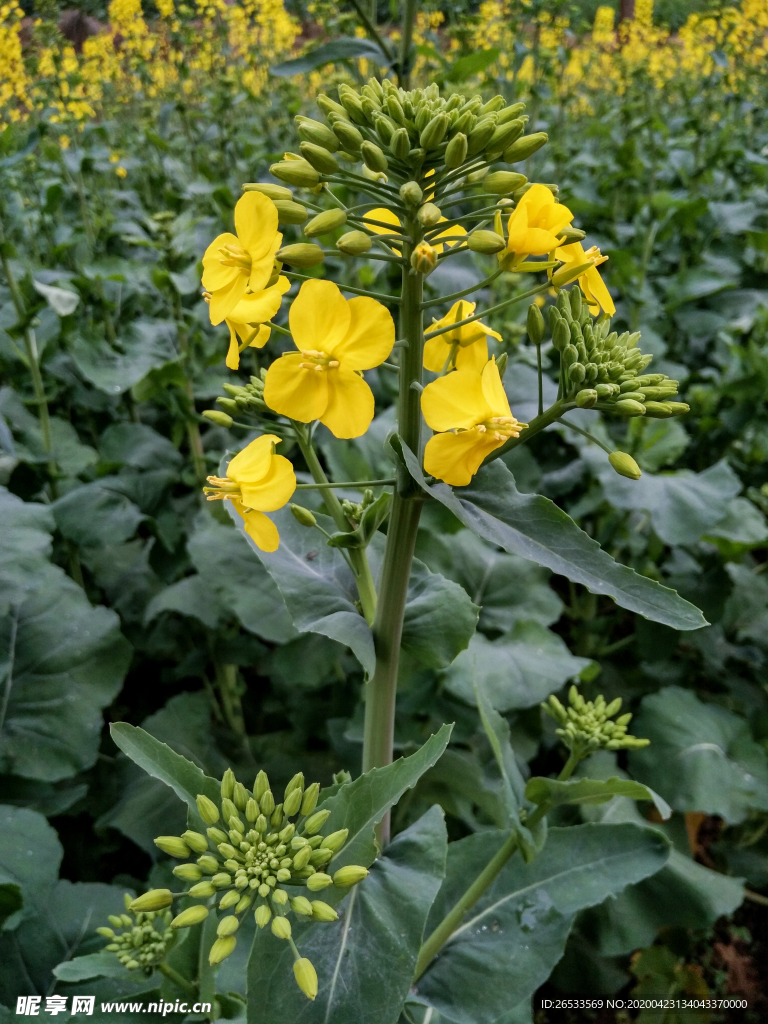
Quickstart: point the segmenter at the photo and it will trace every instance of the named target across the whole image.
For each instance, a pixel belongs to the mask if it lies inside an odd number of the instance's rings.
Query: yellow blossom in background
[[[586,298],[592,315],[597,315],[601,310],[609,316],[615,315],[615,306],[609,292],[598,271],[597,267],[608,260],[607,256],[601,255],[599,248],[593,246],[586,252],[578,241],[565,246],[558,247],[554,252],[554,258],[561,261],[566,265],[573,264],[578,267],[594,259],[594,265],[579,276],[577,280]]]
[[[453,486],[466,486],[489,454],[512,437],[517,437],[525,426],[512,415],[495,360],[491,358],[480,373],[473,369],[459,369],[428,384],[421,395],[421,405],[425,421],[436,433],[427,443],[424,456],[424,468],[427,473]]]
[[[263,513],[277,510],[287,503],[295,491],[296,480],[292,464],[288,459],[275,454],[275,446],[281,439],[271,434],[265,434],[254,440],[228,463],[226,478],[208,476],[209,487],[204,489],[208,500],[231,500],[238,513],[243,517],[246,532],[260,549],[268,552],[276,550],[279,544],[279,535],[276,525]]]
[[[115,172],[118,177],[122,179],[126,178],[128,173],[126,168],[122,166],[115,167]]]
[[[500,340],[502,336],[481,322],[477,320],[425,341],[423,360],[424,367],[430,371],[440,373],[450,358],[449,368],[473,369],[480,373],[488,361],[487,336]],[[434,321],[432,328],[443,327],[467,318],[473,315],[477,303],[459,299],[442,319]]]
[[[521,198],[508,220],[506,236],[504,236],[501,210],[497,212],[495,226],[497,233],[507,238],[507,248],[498,254],[499,265],[505,270],[518,269],[527,256],[548,254],[558,246],[558,238],[562,231],[573,219],[573,215],[569,209],[556,201],[551,191],[542,184],[534,184]]]
[[[275,412],[304,423],[319,420],[338,438],[352,438],[364,434],[374,416],[374,397],[361,372],[380,365],[391,352],[395,339],[395,327],[390,312],[379,302],[369,297],[344,298],[336,285],[328,281],[313,280],[304,283],[290,309],[289,324],[298,352],[285,354],[269,367],[264,386],[264,401]]]
[[[243,297],[248,289],[252,292],[260,292],[267,287],[272,276],[276,253],[282,241],[282,234],[278,232],[278,214],[274,203],[260,192],[247,192],[237,202],[234,213],[236,235],[228,232],[222,233],[210,244],[203,258],[202,286],[210,293],[210,318],[213,325],[221,323]]]
[[[280,308],[282,297],[290,288],[290,282],[286,277],[281,275],[276,283],[260,292],[245,295],[224,320],[230,333],[229,347],[226,358],[226,366],[233,370],[239,369],[241,347],[238,343],[238,337],[244,347],[262,348],[269,339],[272,330],[264,324],[273,318]]]

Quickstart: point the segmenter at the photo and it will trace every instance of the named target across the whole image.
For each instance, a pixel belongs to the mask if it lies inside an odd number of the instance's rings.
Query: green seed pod
[[[622,415],[631,417],[645,415],[645,406],[637,401],[633,400],[622,400],[616,402],[612,407],[612,411]]]
[[[541,344],[544,339],[546,333],[546,329],[542,313],[538,305],[535,302],[530,304],[527,316],[527,333],[531,342],[537,346]]]
[[[619,475],[635,480],[641,479],[641,471],[635,460],[629,454],[619,451],[615,451],[609,455],[609,462],[614,469]],[[609,717],[620,709],[620,700],[619,705],[612,711],[606,710],[606,717]],[[614,702],[608,707],[613,709]]]
[[[504,155],[504,161],[507,163],[514,163],[526,160],[546,144],[548,140],[548,133],[541,132],[521,137],[505,150]]]
[[[233,417],[224,412],[217,410],[205,410],[201,413],[205,418],[217,425],[226,428],[232,427]]]
[[[290,817],[296,814],[300,808],[303,795],[303,789],[293,789],[286,798],[283,810],[286,817]]]
[[[395,158],[402,161],[407,159],[410,151],[410,141],[407,129],[403,128],[399,128],[393,134],[389,142],[389,146],[392,153]]]
[[[323,148],[331,153],[335,153],[339,148],[339,141],[336,135],[326,125],[321,122],[305,118],[296,118],[298,135],[302,140]]]
[[[388,161],[382,149],[374,143],[368,141],[364,141],[361,147],[361,155],[364,163],[370,170],[378,173],[382,173],[386,171],[388,167]]]
[[[527,178],[523,175],[516,172],[506,171],[496,171],[488,174],[484,179],[482,187],[485,192],[497,195],[507,195],[519,188],[527,182]]]
[[[525,103],[519,102],[503,108],[498,114],[497,121],[498,126],[504,124],[514,119],[518,119],[525,109]]]
[[[270,173],[275,177],[297,187],[311,188],[317,185],[320,179],[320,174],[307,160],[288,160],[270,165]]]
[[[315,170],[327,175],[335,173],[339,168],[338,162],[334,156],[326,149],[320,146],[310,142],[302,142],[299,147],[302,156]]]
[[[314,237],[327,234],[332,232],[346,223],[347,216],[345,211],[338,209],[329,209],[313,217],[305,227],[304,232],[307,237]]]
[[[318,991],[318,981],[316,972],[314,967],[309,959],[303,957],[296,960],[293,965],[293,971],[296,982],[302,992],[308,999],[313,1000],[316,998]]]
[[[590,389],[585,389],[578,392],[576,396],[576,403],[579,408],[593,408],[598,400],[598,394],[596,390]]]
[[[229,935],[217,938],[210,950],[209,957],[209,962],[212,966],[221,962],[229,956],[234,950],[236,946],[236,939],[234,935]]]
[[[185,881],[194,882],[198,881],[202,878],[203,872],[199,866],[191,863],[177,865],[173,869],[173,874],[177,877]]]
[[[308,889],[313,892],[319,891],[334,883],[333,880],[328,874],[321,872],[315,872],[307,878],[306,884]]]
[[[306,897],[302,896],[299,896],[291,899],[291,906],[295,913],[304,916],[312,916],[312,905]]]
[[[255,923],[262,930],[270,921],[272,916],[270,908],[266,905],[262,904],[254,911]]]
[[[224,910],[228,909],[236,905],[240,899],[240,892],[235,889],[226,892],[219,902],[219,909]]]
[[[276,917],[272,920],[271,929],[273,934],[278,938],[286,941],[291,938],[292,929],[289,920],[284,917]]]
[[[232,885],[232,877],[226,872],[218,872],[212,877],[211,881],[212,885],[217,889],[228,887]]]
[[[485,149],[496,128],[495,121],[492,117],[487,117],[479,120],[468,136],[468,156],[474,156],[485,150]]]
[[[161,850],[171,856],[180,859],[189,857],[191,852],[187,844],[180,838],[173,836],[161,836],[154,839],[155,845]]]
[[[180,928],[191,927],[200,923],[207,918],[209,912],[208,908],[202,905],[196,905],[184,910],[171,921],[171,928],[176,929]]]
[[[320,790],[319,783],[313,783],[305,790],[300,811],[302,816],[307,816],[312,814],[316,806]]]
[[[417,182],[410,181],[403,184],[400,188],[399,193],[401,198],[406,205],[414,207],[419,206],[423,200],[423,192]]]
[[[276,257],[279,261],[286,263],[293,267],[304,268],[312,267],[324,261],[324,253],[320,247],[312,243],[295,243],[282,248],[277,252]]]
[[[354,230],[346,233],[339,238],[336,243],[338,249],[342,252],[348,255],[361,255],[368,251],[371,247],[372,243],[370,236],[364,232],[359,230]]]
[[[154,889],[145,893],[139,897],[131,901],[129,909],[132,913],[158,911],[164,909],[172,904],[173,898],[169,889]]]
[[[309,215],[307,209],[300,204],[293,201],[278,200],[275,203],[278,213],[278,219],[281,224],[297,225],[305,222]]]
[[[362,144],[364,140],[362,135],[356,127],[347,121],[343,120],[336,120],[333,125],[333,131],[339,141],[342,149],[347,152],[354,155],[358,155]]]
[[[450,140],[446,148],[444,156],[444,162],[447,169],[455,169],[461,166],[465,162],[468,152],[468,140],[466,134],[462,131],[458,131]]]
[[[505,239],[494,231],[485,229],[480,229],[472,232],[467,238],[467,244],[470,250],[484,254],[490,255],[500,252],[506,247],[506,243]]]
[[[433,203],[429,202],[421,206],[417,214],[417,219],[422,226],[426,228],[430,228],[436,226],[440,221],[442,214],[440,208]]]
[[[522,134],[525,128],[526,121],[519,118],[501,124],[497,123],[495,130],[486,147],[489,154],[500,154],[517,141]]]
[[[348,888],[362,881],[368,874],[368,869],[358,865],[347,865],[334,873],[333,878],[333,883],[336,887],[343,888]]]
[[[342,829],[330,834],[324,838],[319,849],[326,849],[335,853],[342,848],[348,836],[348,829]]]
[[[244,183],[242,187],[243,192],[251,191],[260,192],[275,202],[280,201],[289,201],[293,198],[291,191],[283,186],[269,183]]]
[[[207,825],[214,825],[219,819],[219,810],[213,802],[206,796],[201,794],[196,797],[196,803],[199,815]]]
[[[444,113],[439,113],[430,120],[420,133],[419,143],[421,147],[428,151],[437,148],[443,140],[450,125],[449,117]]]
[[[311,904],[311,911],[313,920],[324,922],[332,922],[338,920],[338,914],[331,906],[324,902],[315,900]]]

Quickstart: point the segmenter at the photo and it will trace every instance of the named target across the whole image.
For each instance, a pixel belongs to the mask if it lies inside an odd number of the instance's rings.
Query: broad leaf
[[[200,575],[194,575],[183,579],[165,588],[152,599],[147,606],[144,621],[147,625],[163,612],[175,612],[182,615],[198,619],[202,624],[210,629],[214,629],[225,614],[225,609],[215,592],[208,587]]]
[[[169,440],[146,424],[136,423],[114,423],[107,428],[101,436],[99,444],[99,452],[102,459],[110,463],[117,463],[144,471],[170,469],[179,470],[183,462],[183,457]]]
[[[7,912],[15,902],[14,912],[24,906],[24,912],[15,922],[32,913],[36,903],[56,882],[63,851],[56,832],[41,814],[26,808],[0,805],[0,886],[4,891],[3,905]],[[12,928],[14,922],[10,921],[5,927]]]
[[[482,72],[497,60],[500,52],[498,48],[492,47],[488,49],[481,49],[458,59],[452,63],[445,77],[447,81],[458,83]]]
[[[508,635],[492,641],[479,634],[472,639],[467,650],[461,653],[443,676],[445,688],[468,703],[474,703],[473,678],[479,679],[493,707],[503,712],[535,706],[590,664],[589,660],[572,656],[559,636],[535,622],[519,622]]]
[[[546,980],[561,956],[576,912],[601,901],[661,869],[669,857],[669,845],[660,833],[629,824],[613,825],[589,825],[551,829],[545,849],[530,865],[513,856],[416,985],[417,994],[449,1020],[458,1024],[490,1024],[534,992]],[[446,880],[429,916],[428,932],[434,928],[506,840],[505,832],[484,832],[450,844]]]
[[[359,1024],[370,1021],[379,1024],[396,1024],[410,988],[429,910],[444,878],[447,837],[441,809],[435,806],[406,831],[399,834],[372,867],[369,876],[357,886],[338,908],[340,920],[332,924],[297,925],[293,932],[300,954],[310,959],[317,971],[319,986],[317,999],[310,1003],[295,984],[292,975],[293,955],[287,944],[276,939],[267,928],[256,935],[248,967],[249,1018],[264,1024]]]
[[[53,508],[57,524],[64,536],[79,545],[97,547],[118,544],[133,537],[139,524],[147,518],[125,493],[125,481],[120,477],[103,477],[96,481],[75,488],[54,503]]]
[[[606,780],[587,778],[582,778],[563,781],[540,777],[534,777],[528,780],[525,789],[526,798],[536,804],[551,808],[563,804],[600,804],[608,802],[618,795],[635,800],[652,802],[663,819],[670,818],[672,811],[668,804],[652,790],[641,784],[632,780],[615,777]]]
[[[79,294],[70,290],[48,285],[33,279],[33,285],[36,291],[43,297],[58,316],[63,317],[72,314],[79,304],[80,298]]]
[[[470,599],[463,588],[440,574],[432,572],[417,559],[413,560],[402,633],[402,647],[430,668],[438,669],[447,667],[468,644],[476,629],[479,609]]]
[[[100,977],[111,977],[120,978],[125,976],[126,969],[113,953],[90,953],[64,961],[56,966],[53,970],[54,976],[62,982],[77,982]]]
[[[681,811],[697,811],[719,816],[731,824],[743,821],[752,810],[768,810],[768,757],[763,747],[753,740],[747,722],[735,714],[712,703],[703,704],[693,692],[672,685],[644,698],[640,712],[633,724],[634,733],[651,739],[650,747],[630,753],[630,765],[633,775],[661,793],[674,809]]]
[[[411,474],[430,494],[453,512],[462,523],[485,539],[585,586],[594,594],[611,596],[620,606],[680,630],[696,629],[706,624],[701,612],[674,592],[618,563],[570,519],[557,505],[542,496],[521,494],[516,487],[511,473],[499,459],[482,468],[468,487],[453,490],[441,482],[427,486],[418,462],[410,451],[403,445],[403,453]]]
[[[138,319],[125,329],[119,340],[120,348],[112,347],[105,338],[97,334],[78,334],[73,341],[71,351],[72,357],[80,373],[98,389],[112,395],[122,394],[140,381],[150,372],[177,358],[175,343],[176,327],[172,322],[160,320]]]
[[[357,58],[366,58],[372,61],[378,66],[385,66],[391,63],[391,59],[387,60],[379,46],[369,39],[342,36],[330,43],[324,44],[297,58],[278,64],[269,69],[271,74],[280,77],[291,77],[311,71],[330,63]]]

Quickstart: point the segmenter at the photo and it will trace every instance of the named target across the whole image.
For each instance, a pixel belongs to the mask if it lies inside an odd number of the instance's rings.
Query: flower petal
[[[246,511],[242,503],[236,499],[232,499],[234,504],[244,521],[244,529],[258,547],[263,551],[270,552],[277,550],[279,543],[279,534],[276,526],[268,517],[261,512],[253,510]]]
[[[247,286],[247,275],[238,270],[227,286],[211,292],[209,307],[210,320],[213,326],[218,325],[228,316],[238,303],[244,294]]]
[[[276,206],[268,197],[258,192],[246,192],[237,202],[234,213],[235,226],[240,245],[248,251],[253,259],[263,256],[272,248],[278,227],[278,215]]]
[[[456,362],[456,368],[462,370],[469,370],[475,373],[481,373],[488,361],[488,346],[484,335],[480,335],[479,339],[469,346],[460,346],[457,351]]]
[[[329,398],[328,375],[327,371],[318,372],[312,369],[305,369],[300,366],[304,359],[301,353],[287,353],[270,365],[266,378],[264,390],[264,401],[273,411],[302,422],[309,422],[321,418],[328,405]]]
[[[227,321],[230,334],[229,345],[225,361],[226,366],[232,370],[238,370],[240,362],[239,344],[234,325],[229,321]]]
[[[273,511],[282,507],[289,501],[296,488],[296,480],[293,467],[289,460],[281,456],[272,455],[268,474],[259,482],[241,486],[241,495],[245,506],[260,511]]]
[[[360,436],[366,432],[373,418],[375,409],[374,396],[369,386],[358,373],[342,366],[327,373],[329,396],[327,409],[320,418],[322,423],[337,437],[346,439]]]
[[[203,265],[202,284],[206,290],[212,291],[228,286],[235,277],[244,273],[240,268],[222,265],[221,261],[223,257],[220,251],[221,247],[230,246],[240,247],[240,243],[236,236],[230,233],[223,233],[216,237],[206,250],[202,261]]]
[[[228,319],[241,323],[250,324],[260,324],[272,319],[280,309],[283,294],[290,289],[290,283],[286,277],[281,276],[276,284],[263,290],[245,295],[231,312]]]
[[[264,347],[271,335],[271,328],[263,324],[259,325],[257,334],[249,343],[249,347],[251,347],[259,349]]]
[[[485,399],[494,416],[511,416],[508,399],[503,386],[495,358],[488,361],[482,371],[482,388]]]
[[[252,258],[251,268],[248,280],[248,286],[252,292],[258,292],[265,289],[272,275],[275,261],[275,254],[278,250],[282,241],[282,235],[278,233],[275,237],[273,242],[265,254]]]
[[[290,309],[289,321],[295,344],[301,350],[318,350],[329,354],[347,334],[351,320],[349,305],[342,295],[337,285],[332,282],[323,280],[312,280],[304,283]]]
[[[423,364],[426,369],[435,373],[440,373],[451,351],[451,344],[446,341],[451,332],[429,339],[425,343],[423,353]]]
[[[395,340],[395,325],[392,316],[382,303],[369,297],[357,297],[347,301],[350,318],[349,328],[342,340],[334,346],[332,353],[334,357],[340,360],[345,368],[352,370],[370,369],[382,363],[391,353]]]
[[[590,306],[599,306],[609,316],[615,315],[615,306],[609,291],[596,267],[592,267],[583,275],[579,278],[579,282],[584,291]]]
[[[481,375],[476,372],[461,369],[451,373],[434,381],[426,386],[421,397],[422,412],[427,423],[433,430],[444,431],[456,428],[469,428],[487,419],[493,414],[487,403],[483,391]]]
[[[387,208],[375,208],[364,215],[363,219],[369,231],[376,234],[383,234],[390,233],[390,228],[384,227],[374,224],[368,223],[371,221],[381,221],[399,231],[401,223],[395,212]]]
[[[427,473],[453,486],[467,486],[487,455],[505,442],[497,440],[487,433],[481,434],[474,430],[466,430],[456,433],[448,432],[434,435],[426,444],[424,456],[424,468]]]
[[[254,440],[232,458],[227,467],[227,477],[242,486],[249,482],[260,482],[269,472],[274,453],[274,445],[280,442],[280,438],[272,434],[264,434]]]

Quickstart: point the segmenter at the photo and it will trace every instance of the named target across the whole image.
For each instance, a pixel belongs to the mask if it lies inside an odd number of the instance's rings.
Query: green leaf
[[[449,666],[460,652],[466,648],[475,631],[479,610],[461,587],[438,573],[433,573],[417,559],[413,559],[402,632],[402,647],[430,668],[439,669]]]
[[[535,706],[590,664],[589,660],[572,656],[559,636],[535,622],[519,622],[508,635],[492,641],[479,634],[473,637],[468,647],[445,672],[443,679],[447,690],[468,703],[474,703],[473,677],[479,679],[492,706],[503,713]]]
[[[124,493],[124,481],[119,477],[105,477],[95,481],[75,488],[54,503],[53,508],[57,524],[63,535],[79,545],[97,547],[118,544],[133,537],[140,523],[147,518]]]
[[[469,487],[453,490],[441,482],[427,487],[418,461],[404,445],[403,453],[412,476],[426,491],[452,511],[463,524],[485,539],[585,586],[594,594],[611,596],[620,606],[680,630],[696,629],[707,623],[700,611],[676,593],[618,563],[551,501],[539,495],[521,494],[516,488],[513,477],[502,461],[496,460],[481,468]]]
[[[452,726],[445,724],[413,754],[400,759],[385,767],[375,768],[344,785],[320,806],[331,811],[325,827],[326,835],[346,827],[349,831],[347,842],[334,859],[334,870],[349,864],[371,865],[377,854],[377,845],[374,835],[374,827],[399,800],[440,757],[446,748],[451,734]]]
[[[25,911],[16,919],[15,923],[34,912],[35,905],[56,882],[63,851],[56,832],[41,814],[26,808],[0,805],[0,884],[4,891],[2,906],[7,918],[25,905]],[[15,925],[12,921],[4,926],[9,929]]]
[[[610,801],[617,796],[623,796],[635,800],[652,802],[663,819],[669,818],[672,812],[668,804],[652,790],[641,784],[632,780],[615,777],[606,780],[587,778],[574,779],[562,781],[541,777],[534,777],[528,780],[525,789],[526,798],[536,804],[551,808],[564,804],[601,804]]]
[[[677,419],[651,419],[639,418],[641,435],[639,442],[629,449],[637,461],[641,469],[646,472],[657,472],[665,466],[675,463],[690,444],[690,438],[686,430]]]
[[[101,436],[99,444],[99,450],[102,460],[111,463],[116,463],[144,471],[172,469],[178,471],[183,463],[183,457],[169,440],[146,424],[138,423],[114,423],[107,428]]]
[[[266,928],[256,936],[248,966],[249,1018],[263,1024],[327,1024],[358,1024],[369,1021],[379,1024],[396,1024],[409,991],[429,909],[444,877],[447,839],[442,810],[436,805],[407,830],[399,834],[372,866],[369,876],[357,886],[338,908],[340,920],[332,924],[297,925],[293,933],[301,955],[310,959],[317,971],[319,987],[316,1000],[310,1003],[297,987],[292,976],[293,955],[287,944],[274,938]]]
[[[23,601],[26,594],[40,585],[41,579],[57,572],[49,561],[52,545],[51,534],[56,527],[50,506],[32,502],[26,503],[0,486],[0,518],[3,524],[3,542],[0,546],[0,614],[6,614],[10,606]]]
[[[726,514],[705,532],[707,538],[723,539],[735,544],[751,547],[763,546],[768,536],[768,525],[764,516],[756,506],[746,498],[736,496],[728,504]]]
[[[768,810],[768,756],[763,747],[752,739],[748,723],[741,717],[714,704],[705,704],[691,691],[672,686],[645,697],[633,726],[634,734],[651,739],[650,747],[630,753],[629,761],[632,774],[661,793],[676,811],[696,811],[719,816],[732,825],[743,821],[752,810]]]
[[[543,851],[530,865],[513,856],[419,981],[417,988],[420,997],[455,1024],[492,1024],[508,1009],[526,999],[545,981],[562,955],[575,913],[600,902],[661,869],[669,857],[669,845],[661,834],[630,824],[590,825],[551,829]],[[506,840],[505,832],[482,832],[450,844],[445,882],[433,906],[427,930],[431,931]]]
[[[80,373],[99,390],[111,395],[120,395],[142,380],[149,372],[177,359],[177,353],[175,345],[176,325],[170,321],[139,319],[132,322],[121,334],[118,348],[110,344],[103,336],[79,334],[73,339],[71,350],[72,357]]]
[[[344,60],[359,58],[366,58],[374,62],[378,67],[386,66],[393,61],[386,59],[380,47],[369,39],[341,36],[332,42],[319,46],[300,57],[283,62],[270,68],[270,74],[279,77],[291,77],[311,71],[328,64]]]
[[[201,576],[195,575],[183,579],[165,588],[152,599],[147,606],[144,621],[147,625],[164,612],[175,612],[184,616],[196,618],[209,629],[214,629],[225,614],[225,609],[214,590],[207,586]]]
[[[126,969],[113,953],[90,953],[58,964],[53,970],[54,977],[63,982],[77,982],[99,977],[109,977],[120,978],[125,976]]]
[[[469,78],[482,72],[498,59],[500,52],[498,48],[493,47],[488,49],[482,49],[461,58],[452,63],[445,77],[446,81],[457,83],[465,81]]]
[[[101,712],[117,695],[131,659],[131,647],[120,632],[118,615],[103,607],[91,607],[82,589],[56,567],[48,566],[46,572],[35,577],[36,586],[25,600],[11,607],[0,621],[0,685],[6,689],[5,719],[0,724],[0,771],[49,782],[67,778],[91,766],[96,762],[103,722]]]
[[[49,285],[33,280],[34,289],[43,297],[58,316],[64,317],[73,313],[80,300],[79,294],[70,290]]]

